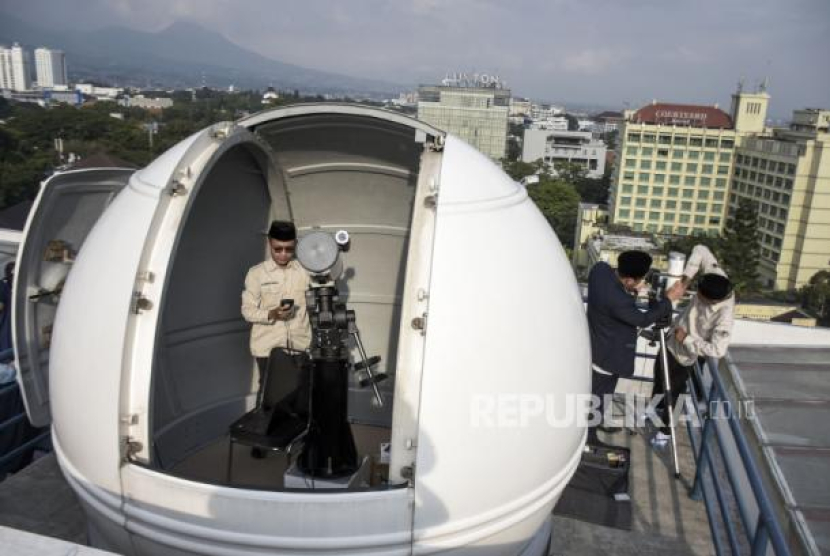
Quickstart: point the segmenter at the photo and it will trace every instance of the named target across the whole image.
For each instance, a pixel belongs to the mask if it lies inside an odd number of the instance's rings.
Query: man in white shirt
[[[296,228],[292,222],[274,221],[268,231],[269,258],[263,262],[253,267],[248,271],[242,296],[241,312],[246,321],[252,324],[250,343],[251,354],[255,357],[259,371],[259,385],[257,397],[257,406],[262,405],[264,396],[263,384],[272,352],[277,349],[292,355],[309,347],[311,339],[311,331],[305,304],[305,293],[310,283],[309,275],[294,258],[297,239]]]
[[[704,274],[699,278],[697,292],[690,303],[673,323],[667,334],[667,344],[671,398],[673,407],[679,396],[685,392],[689,376],[695,377],[692,371],[696,360],[701,357],[724,357],[729,346],[734,319],[733,315],[735,302],[731,282],[709,249],[703,245],[696,245],[689,258],[678,288],[685,288],[701,270]],[[656,409],[664,425],[655,439],[659,442],[668,439],[669,429],[665,400],[661,400]],[[658,354],[652,396],[665,393],[662,366],[662,356]]]

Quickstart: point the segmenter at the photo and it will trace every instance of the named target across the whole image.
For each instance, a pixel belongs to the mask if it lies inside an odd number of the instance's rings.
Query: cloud
[[[572,54],[566,55],[561,61],[561,67],[565,70],[572,73],[591,75],[596,75],[609,70],[613,69],[618,66],[630,57],[629,53],[625,50],[620,50],[608,48],[588,48]]]

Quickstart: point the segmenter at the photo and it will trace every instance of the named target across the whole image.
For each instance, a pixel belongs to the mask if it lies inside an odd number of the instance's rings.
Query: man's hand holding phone
[[[293,317],[294,309],[294,299],[281,299],[279,307],[269,310],[269,320],[278,320],[285,321],[289,320]]]

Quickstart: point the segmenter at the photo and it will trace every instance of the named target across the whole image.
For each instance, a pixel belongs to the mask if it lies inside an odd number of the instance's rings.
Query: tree
[[[503,170],[516,181],[520,181],[526,177],[534,174],[547,176],[547,174],[544,162],[540,159],[531,163],[515,160],[502,159],[501,161]]]
[[[811,277],[808,284],[801,288],[799,292],[801,301],[804,308],[815,314],[820,325],[825,326],[830,326],[830,271],[826,270],[821,270]]]
[[[735,291],[739,294],[757,292],[760,287],[758,280],[758,268],[760,253],[758,227],[758,215],[756,205],[750,200],[742,197],[733,216],[728,220],[720,246],[719,260],[733,282]]]
[[[580,200],[579,195],[571,185],[559,179],[552,179],[548,177],[542,177],[537,185],[528,186],[528,193],[553,228],[564,247],[570,249],[573,244],[578,208]]]

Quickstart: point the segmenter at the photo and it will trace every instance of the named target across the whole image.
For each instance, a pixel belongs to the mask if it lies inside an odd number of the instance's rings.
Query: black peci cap
[[[639,279],[645,277],[649,271],[652,263],[652,258],[648,253],[640,251],[631,250],[623,252],[619,255],[617,272],[622,277]]]
[[[704,275],[699,279],[698,286],[698,292],[708,299],[715,301],[720,301],[728,297],[732,290],[732,282],[727,278],[719,274],[710,273]]]
[[[296,240],[297,236],[295,225],[291,222],[285,221],[273,221],[268,232],[268,237],[280,241],[287,241]]]

